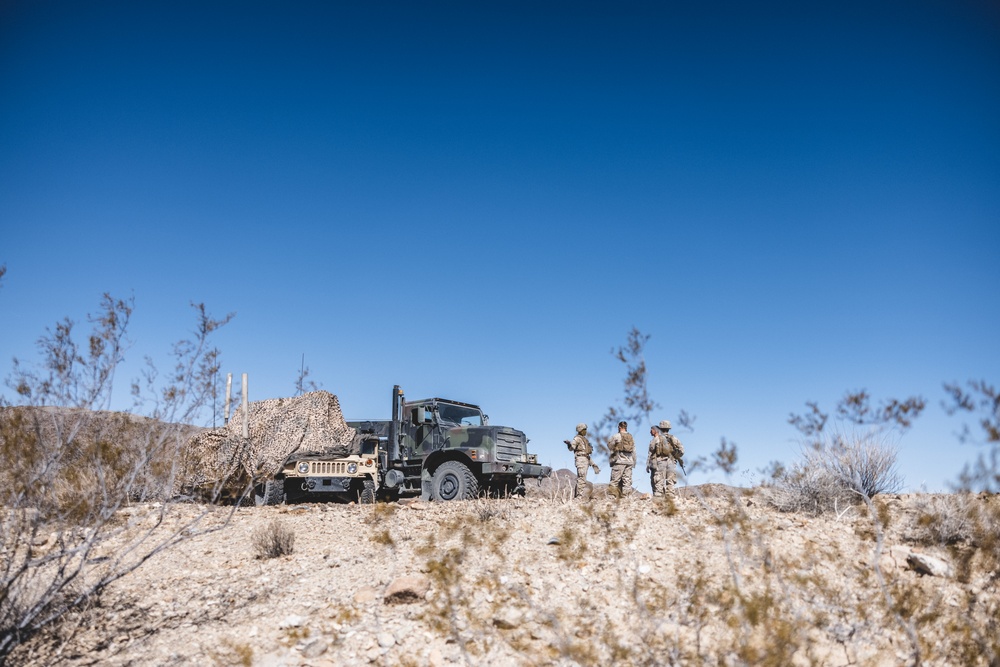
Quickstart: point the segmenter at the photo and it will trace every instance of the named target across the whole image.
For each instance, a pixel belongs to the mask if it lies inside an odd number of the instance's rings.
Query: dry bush
[[[481,522],[488,522],[496,520],[509,520],[514,516],[515,502],[513,497],[502,499],[486,497],[482,497],[475,499],[472,503],[474,512]]]
[[[973,499],[967,494],[956,494],[947,496],[937,495],[921,495],[916,504],[918,515],[914,526],[910,528],[909,537],[919,543],[929,545],[952,545],[971,542],[976,531],[975,517],[972,510]]]
[[[18,407],[0,398],[0,454],[5,462],[0,475],[0,663],[42,631],[54,632],[72,612],[94,605],[108,585],[131,572],[154,555],[208,529],[203,523],[209,508],[182,516],[169,512],[175,499],[166,495],[173,485],[180,448],[209,398],[220,354],[208,344],[210,334],[229,319],[213,320],[199,304],[196,336],[174,346],[174,369],[162,382],[149,362],[144,389],[136,382],[133,386],[137,412],[147,406],[146,417],[109,411],[116,370],[123,357],[132,303],[105,296],[84,347],[75,342],[72,321],[66,319],[39,339],[40,363],[33,367],[16,360],[7,384],[16,392]],[[162,502],[129,507],[133,502],[152,499]]]
[[[261,526],[254,530],[251,536],[252,547],[256,558],[263,560],[270,559],[292,554],[294,550],[295,535],[294,531],[278,519],[274,519],[266,526]]]
[[[788,469],[781,469],[777,476],[761,488],[761,494],[770,505],[781,511],[819,514],[831,511],[839,513],[845,508],[881,494],[900,492],[904,482],[897,469],[897,448],[880,431],[870,431],[863,434],[837,435],[803,449],[802,458]]]

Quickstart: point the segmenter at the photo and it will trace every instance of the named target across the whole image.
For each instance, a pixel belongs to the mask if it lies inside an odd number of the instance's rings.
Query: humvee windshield
[[[441,421],[464,425],[479,426],[483,425],[482,413],[478,409],[442,403],[438,403],[438,414]]]

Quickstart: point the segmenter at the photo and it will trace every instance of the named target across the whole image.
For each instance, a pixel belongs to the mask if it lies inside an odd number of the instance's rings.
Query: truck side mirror
[[[422,424],[427,421],[427,413],[424,407],[414,408],[412,415],[412,419],[415,424]]]

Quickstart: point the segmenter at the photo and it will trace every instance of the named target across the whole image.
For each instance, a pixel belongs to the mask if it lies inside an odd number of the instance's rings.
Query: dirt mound
[[[226,480],[242,480],[272,476],[291,454],[320,454],[332,456],[345,456],[353,450],[356,432],[345,423],[337,396],[325,391],[314,391],[292,398],[282,398],[251,402],[248,407],[249,425],[249,439],[242,438],[243,410],[241,405],[225,427],[204,432],[191,438],[186,449],[183,478],[185,486],[202,486],[218,484]]]

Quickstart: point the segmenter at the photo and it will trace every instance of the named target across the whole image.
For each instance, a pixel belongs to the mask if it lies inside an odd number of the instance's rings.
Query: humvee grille
[[[524,437],[517,433],[508,433],[501,431],[497,433],[497,441],[496,456],[497,460],[514,461],[520,461],[524,452]]]
[[[334,476],[347,474],[347,463],[342,461],[312,461],[310,464],[310,473],[314,475]]]

